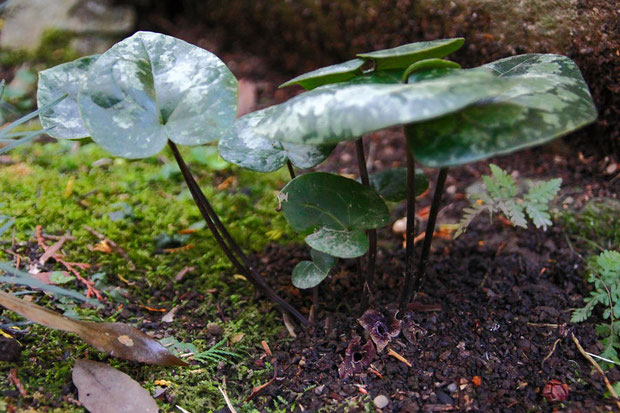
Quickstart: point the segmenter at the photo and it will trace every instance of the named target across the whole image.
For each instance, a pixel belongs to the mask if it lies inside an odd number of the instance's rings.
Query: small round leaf
[[[313,249],[311,253],[313,261],[302,261],[297,264],[292,273],[292,282],[295,287],[302,289],[312,288],[320,284],[325,279],[336,262],[335,258],[329,255]]]
[[[106,52],[94,63],[80,92],[78,102],[84,123],[93,139],[112,154],[128,158],[144,158],[158,153],[166,144],[169,139],[181,145],[197,145],[218,140],[231,125],[236,115],[237,81],[225,64],[212,53],[170,36],[148,32],[140,32],[118,43]]]
[[[317,146],[274,141],[256,134],[254,128],[273,108],[272,107],[247,114],[237,119],[231,127],[220,140],[218,146],[221,156],[227,161],[247,169],[259,172],[272,172],[282,167],[288,159],[296,166],[303,169],[314,167],[327,158],[333,149],[335,145],[327,145]]]
[[[282,212],[289,223],[297,232],[316,231],[306,237],[306,242],[314,249],[336,257],[349,258],[363,255],[368,248],[368,240],[363,230],[385,226],[389,221],[388,207],[375,191],[353,180],[336,175],[319,172],[303,174],[291,181],[283,189],[279,197],[282,203]]]
[[[40,72],[37,93],[37,106],[41,108],[66,94],[66,98],[39,115],[42,127],[49,130],[46,134],[59,139],[80,139],[90,135],[84,126],[80,115],[77,100],[80,87],[86,79],[89,70],[93,63],[98,59],[99,55],[93,55],[62,64]]]

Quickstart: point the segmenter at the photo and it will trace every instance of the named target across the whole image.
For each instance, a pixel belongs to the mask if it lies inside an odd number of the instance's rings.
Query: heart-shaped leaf
[[[399,69],[404,69],[417,61],[434,58],[442,58],[459,49],[464,43],[464,38],[455,38],[451,39],[444,39],[407,44],[394,48],[359,54],[357,56],[362,59],[375,61],[375,70]]]
[[[93,65],[81,90],[78,101],[82,118],[93,140],[113,154],[128,158],[144,158],[158,153],[169,140],[182,145],[197,145],[218,140],[231,125],[236,115],[237,81],[225,64],[212,53],[170,36],[148,32],[140,32],[118,43],[101,55]]]
[[[43,107],[53,101],[66,94],[66,98],[46,111],[42,112],[39,116],[43,128],[50,128],[48,135],[60,139],[80,139],[90,135],[84,126],[80,115],[77,101],[80,88],[85,81],[89,70],[100,55],[94,55],[77,59],[71,62],[65,63],[43,71],[39,72],[39,77],[37,93],[37,103],[39,108]]]
[[[301,86],[306,90],[310,90],[323,85],[332,83],[336,83],[348,80],[363,72],[361,69],[365,61],[361,59],[354,59],[346,62],[317,69],[313,71],[298,76],[284,83],[279,87],[285,87],[297,84]]]
[[[320,284],[325,279],[336,262],[336,258],[332,256],[313,249],[311,251],[312,261],[302,261],[297,264],[292,273],[292,282],[295,287],[302,289],[312,288]]]
[[[306,144],[324,144],[356,139],[366,133],[393,126],[432,119],[459,110],[480,100],[498,95],[512,85],[485,70],[469,71],[452,70],[443,77],[409,84],[351,84],[343,83],[323,86],[297,96],[282,104],[275,106],[255,128],[257,133],[273,140],[284,141]]]
[[[11,294],[0,291],[0,305],[34,322],[50,328],[74,333],[81,337],[84,341],[101,351],[118,358],[159,365],[178,365],[183,366],[188,364],[173,355],[158,342],[134,327],[120,323],[98,323],[75,320],[33,303],[18,298]]]
[[[254,112],[237,119],[232,126],[224,135],[218,145],[221,156],[227,161],[247,169],[259,172],[269,172],[274,171],[282,167],[288,159],[296,166],[303,169],[314,167],[327,158],[333,149],[335,145],[326,145],[318,146],[275,141],[256,134],[254,128],[269,112],[273,111],[274,107],[265,109]]]
[[[72,379],[78,390],[79,400],[90,413],[155,413],[159,411],[157,403],[140,384],[124,373],[106,364],[88,360],[76,360],[72,375]]]
[[[386,200],[393,202],[399,202],[405,200],[407,196],[407,172],[406,168],[395,168],[384,170],[376,173],[370,174],[369,179],[370,184],[375,190],[379,194]],[[428,189],[428,179],[421,169],[415,169],[415,197],[419,196]]]
[[[429,121],[407,126],[407,132],[415,149],[415,158],[423,164],[434,167],[458,165],[540,144],[569,133],[595,120],[597,115],[591,96],[576,64],[566,57],[557,55],[530,54],[506,58],[481,67],[495,74],[499,79],[517,83],[505,92],[449,115]]]
[[[302,175],[289,182],[282,190],[279,197],[284,215],[291,226],[298,232],[315,231],[304,239],[314,249],[336,257],[351,258],[363,255],[368,250],[368,239],[362,230],[382,227],[388,223],[389,215],[386,204],[375,191],[353,180],[336,175],[319,172],[315,172]]]

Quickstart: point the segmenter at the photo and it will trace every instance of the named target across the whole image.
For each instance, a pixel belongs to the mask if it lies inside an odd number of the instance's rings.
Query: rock
[[[379,395],[374,398],[373,402],[376,408],[378,409],[382,409],[388,406],[389,402],[389,400],[386,396],[382,395]]]
[[[2,336],[0,336],[0,361],[5,361],[9,362],[11,361],[15,361],[19,358],[22,348],[20,344],[14,339]]]
[[[9,0],[3,15],[4,23],[0,37],[0,47],[4,49],[20,49],[32,51],[37,50],[41,45],[43,35],[46,31],[53,30],[67,31],[69,35],[75,35],[74,44],[79,47],[81,52],[89,54],[100,52],[107,49],[120,37],[133,29],[136,18],[135,10],[127,6],[113,6],[111,1],[107,0],[96,1],[92,0]]]
[[[215,323],[208,323],[207,328],[207,330],[210,334],[215,336],[219,336],[223,334],[223,329],[219,324]]]

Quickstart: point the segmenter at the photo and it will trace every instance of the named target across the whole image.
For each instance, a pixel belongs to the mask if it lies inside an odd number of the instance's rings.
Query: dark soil
[[[363,372],[343,380],[337,375],[348,345],[355,336],[361,336],[363,344],[367,339],[356,319],[360,316],[359,302],[361,291],[354,263],[346,263],[332,271],[332,275],[320,286],[320,298],[313,328],[298,333],[296,340],[272,346],[279,363],[279,379],[265,390],[265,394],[287,398],[310,411],[329,406],[339,406],[343,400],[367,394],[373,399],[380,394],[386,396],[391,403],[381,411],[395,412],[469,410],[498,411],[549,411],[560,408],[570,411],[593,411],[611,409],[614,405],[604,398],[605,388],[602,380],[578,352],[571,338],[573,332],[588,351],[599,352],[593,323],[569,324],[571,309],[580,306],[587,289],[583,280],[583,260],[572,248],[561,228],[555,226],[546,232],[521,230],[480,218],[465,235],[455,241],[436,240],[426,281],[414,307],[412,318],[425,331],[413,345],[400,336],[388,346],[412,363],[410,368],[383,350]],[[579,182],[589,188],[574,202],[578,204],[592,196],[610,195],[610,188],[597,184],[590,168],[576,160],[568,161],[559,155],[539,150],[502,160],[501,166],[519,165],[519,170],[538,176],[563,176],[567,188]],[[404,249],[399,247],[400,239],[386,230],[379,236],[384,240],[378,256],[376,283],[371,308],[382,309],[398,301],[404,270]],[[273,282],[287,286],[294,265],[306,256],[305,248],[272,246],[259,257],[267,274],[280,276]],[[570,396],[564,404],[547,402],[540,392],[551,379],[570,385]],[[447,194],[446,204],[461,193],[463,184],[485,170],[484,165],[455,169],[453,183],[457,188],[453,195]],[[304,292],[302,298],[290,297],[294,304],[307,310],[312,304],[311,294]],[[620,379],[617,369],[608,374],[611,381]],[[481,379],[479,387],[473,384],[474,376]],[[443,211],[442,215],[453,215],[450,208]]]

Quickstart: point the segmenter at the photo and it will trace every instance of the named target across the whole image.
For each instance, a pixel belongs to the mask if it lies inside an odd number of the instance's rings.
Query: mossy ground
[[[82,410],[67,401],[67,395],[71,396],[71,370],[75,359],[86,357],[103,359],[130,375],[149,390],[155,389],[157,379],[170,382],[165,400],[161,405],[163,411],[173,411],[176,404],[192,412],[215,410],[224,406],[224,400],[218,389],[226,381],[227,391],[234,404],[246,412],[253,411],[254,405],[242,401],[250,389],[268,381],[272,373],[270,365],[258,367],[252,362],[262,353],[261,340],[272,342],[284,339],[281,317],[269,302],[252,299],[253,289],[247,281],[233,277],[234,272],[206,228],[179,239],[181,245],[195,247],[171,253],[163,253],[156,243],[163,235],[179,238],[178,232],[200,223],[202,219],[167,152],[158,158],[136,161],[113,159],[93,143],[65,142],[29,145],[11,153],[11,163],[0,168],[1,213],[15,218],[13,228],[1,237],[5,249],[10,247],[13,238],[17,244],[33,240],[35,227],[40,225],[46,234],[71,234],[75,239],[64,245],[68,261],[89,263],[93,266],[84,274],[104,273],[109,309],[121,305],[126,298],[124,311],[107,316],[91,309],[74,309],[82,316],[136,324],[159,321],[164,313],[148,312],[135,304],[168,310],[179,305],[179,314],[162,335],[175,337],[179,341],[192,343],[203,352],[222,338],[207,333],[207,322],[217,322],[223,329],[222,337],[244,337],[226,350],[237,352],[242,357],[230,359],[234,366],[219,366],[215,363],[185,368],[164,368],[120,361],[103,356],[80,341],[77,337],[32,325],[21,340],[24,349],[19,360],[13,363],[0,362],[0,395],[15,395],[15,388],[5,378],[14,367],[28,394],[27,398],[9,397],[4,401],[19,408],[54,406],[59,411]],[[185,151],[190,164],[206,194],[233,235],[247,251],[258,251],[273,239],[291,240],[294,236],[281,216],[277,214],[275,192],[288,179],[285,173],[259,174],[225,168],[217,173],[208,172],[196,154]],[[123,248],[136,266],[134,271],[119,254],[91,251],[99,240],[85,229],[84,225],[94,228]],[[197,268],[178,282],[174,281],[175,275],[187,265]],[[192,302],[179,298],[191,290],[200,293]],[[48,306],[61,311],[68,309],[50,298]],[[226,314],[227,322],[220,320],[218,304]],[[2,261],[14,260],[13,256],[1,252]],[[126,291],[125,299],[114,292],[120,288]],[[70,288],[84,291],[80,284],[70,284]],[[289,406],[283,405],[277,411],[283,411]]]

